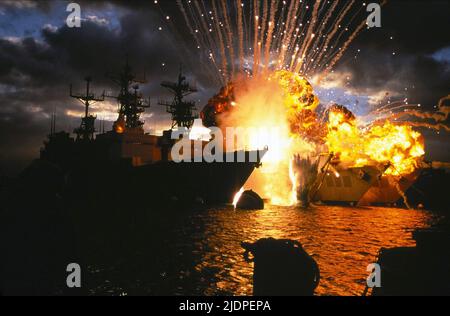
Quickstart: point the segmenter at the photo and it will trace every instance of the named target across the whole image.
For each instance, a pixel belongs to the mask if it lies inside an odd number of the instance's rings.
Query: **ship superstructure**
[[[349,168],[342,165],[339,160],[335,158],[333,154],[324,154],[319,157],[318,171],[318,177],[315,188],[312,191],[311,199],[316,202],[336,204],[351,204],[356,205],[366,193],[372,187],[385,171],[375,166],[368,166]]]
[[[85,94],[74,94],[72,91],[72,84],[70,87],[70,97],[78,100],[84,104],[85,110],[85,115],[81,120],[81,124],[79,128],[75,129],[74,132],[77,136],[77,141],[83,140],[84,141],[90,141],[94,140],[94,136],[96,132],[95,126],[95,122],[97,117],[90,114],[89,110],[91,105],[96,102],[103,102],[105,99],[105,93],[104,91],[101,98],[96,98],[94,94],[90,91],[90,85],[92,81],[92,77],[85,77],[86,85],[86,90]]]
[[[198,92],[196,88],[191,86],[186,80],[186,77],[182,73],[182,68],[180,71],[177,82],[162,82],[161,86],[169,90],[174,96],[173,101],[160,101],[159,105],[165,106],[167,113],[171,114],[172,118],[172,129],[177,127],[182,128],[186,128],[190,129],[194,125],[194,120],[199,116],[195,115],[196,107],[195,102],[191,101],[186,101],[184,98],[194,93]]]
[[[255,168],[259,167],[266,150],[245,153],[248,162],[242,163],[215,162],[209,163],[204,161],[193,163],[186,162],[176,163],[172,161],[171,149],[178,140],[172,139],[172,130],[178,127],[191,128],[196,117],[194,102],[184,100],[187,96],[197,91],[186,80],[182,73],[178,76],[178,81],[173,83],[163,81],[162,86],[169,89],[174,95],[173,102],[159,103],[166,106],[173,119],[172,129],[163,132],[163,137],[145,133],[143,115],[150,106],[150,101],[144,98],[138,89],[146,80],[138,80],[127,60],[122,71],[117,75],[109,75],[120,91],[117,95],[107,95],[103,93],[101,97],[96,97],[90,90],[92,78],[86,78],[86,94],[74,94],[70,88],[70,96],[81,101],[85,107],[85,113],[79,128],[75,130],[76,140],[67,132],[56,133],[52,116],[52,131],[41,152],[41,158],[58,166],[66,173],[74,195],[79,196],[78,192],[97,192],[99,196],[114,194],[124,196],[125,200],[136,201],[137,195],[160,200],[169,200],[175,198],[181,201],[191,201],[200,199],[208,204],[231,203],[234,196],[246,182]],[[96,134],[95,125],[96,117],[89,112],[92,102],[103,102],[107,98],[114,98],[118,104],[118,119],[114,122],[112,130],[102,133]],[[257,162],[250,162],[250,157],[258,156]],[[224,153],[224,157],[234,153]],[[242,153],[235,152],[236,157]]]

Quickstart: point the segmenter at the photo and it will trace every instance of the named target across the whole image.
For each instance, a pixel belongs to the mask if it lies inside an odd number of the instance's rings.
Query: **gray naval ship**
[[[118,118],[110,131],[97,133],[95,127],[96,117],[90,113],[89,108],[93,103],[104,101],[108,96],[104,94],[97,98],[91,91],[91,78],[86,78],[86,92],[82,94],[74,94],[71,87],[70,96],[81,101],[86,109],[79,128],[74,130],[75,138],[68,132],[55,132],[55,120],[53,116],[51,132],[41,149],[40,160],[56,165],[64,172],[68,191],[74,196],[113,196],[117,194],[132,198],[139,195],[148,200],[159,201],[176,200],[188,203],[196,200],[209,205],[231,203],[235,194],[242,188],[254,170],[258,167],[267,150],[224,153],[224,162],[215,162],[209,163],[205,161],[193,163],[185,162],[176,163],[171,156],[171,149],[179,140],[172,139],[172,131],[177,128],[192,128],[195,118],[195,103],[184,99],[189,95],[198,91],[186,81],[181,72],[176,82],[164,82],[160,84],[174,94],[173,102],[158,102],[167,108],[173,119],[172,129],[164,132],[161,137],[144,132],[144,123],[140,117],[150,105],[149,101],[144,99],[139,90],[139,83],[127,61],[121,73],[111,78],[119,87],[119,95],[111,96],[117,100],[119,108]],[[236,158],[245,154],[246,162],[225,162],[233,153]],[[255,161],[249,157],[258,157]]]

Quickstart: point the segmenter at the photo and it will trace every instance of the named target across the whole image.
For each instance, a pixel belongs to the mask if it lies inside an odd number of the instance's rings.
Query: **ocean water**
[[[236,211],[229,207],[198,212],[186,212],[176,215],[169,213],[148,218],[148,223],[143,224],[146,232],[136,237],[135,243],[143,243],[138,251],[131,247],[125,247],[131,251],[107,263],[89,265],[90,276],[89,283],[90,294],[131,295],[135,294],[154,295],[251,295],[253,266],[244,260],[241,245],[242,240],[252,242],[262,238],[292,239],[301,242],[305,250],[315,258],[321,271],[321,283],[316,291],[316,295],[360,295],[364,292],[367,266],[375,261],[380,248],[416,246],[411,234],[415,229],[428,227],[437,219],[428,211],[387,208],[359,208],[315,206],[307,210],[302,210],[292,207],[267,206],[263,211]]]

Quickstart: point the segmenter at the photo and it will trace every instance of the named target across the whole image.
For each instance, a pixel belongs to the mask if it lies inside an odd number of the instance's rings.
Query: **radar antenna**
[[[121,73],[117,75],[109,75],[109,78],[120,87],[120,92],[118,96],[106,96],[115,99],[119,102],[119,118],[115,124],[115,131],[121,133],[126,129],[142,129],[145,122],[141,120],[141,116],[147,108],[150,108],[150,102],[148,99],[144,99],[143,95],[139,91],[139,84],[144,84],[148,82],[144,79],[139,81],[133,73],[128,61],[128,56],[126,62],[126,63]]]
[[[98,102],[103,102],[105,99],[105,91],[100,98],[96,98],[94,94],[91,93],[90,89],[90,85],[93,79],[89,76],[85,78],[86,84],[86,90],[85,94],[74,94],[72,91],[72,85],[70,85],[70,97],[74,98],[78,100],[84,104],[85,108],[85,114],[82,119],[81,126],[73,131],[77,136],[77,140],[93,140],[95,132],[95,124],[96,116],[90,115],[89,108],[93,103]]]
[[[182,73],[182,69],[180,66],[180,71],[177,82],[162,82],[161,86],[168,89],[174,94],[174,98],[172,102],[168,101],[161,101],[157,104],[167,107],[166,108],[167,113],[171,114],[172,118],[172,130],[176,127],[183,127],[190,128],[194,125],[194,120],[199,117],[193,113],[197,110],[196,107],[195,102],[189,101],[184,101],[184,98],[199,91],[196,88],[191,86],[186,80],[186,78]]]

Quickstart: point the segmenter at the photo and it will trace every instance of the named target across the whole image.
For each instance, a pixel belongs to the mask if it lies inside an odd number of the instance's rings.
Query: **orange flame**
[[[422,135],[418,132],[414,131],[412,127],[406,124],[394,124],[387,120],[369,128],[358,128],[356,119],[352,114],[349,118],[340,108],[334,108],[329,112],[328,131],[326,138],[326,144],[329,150],[338,156],[341,163],[347,164],[351,167],[359,167],[365,165],[383,165],[388,166],[386,173],[387,175],[400,176],[411,174],[418,168],[425,154],[424,141]]]
[[[418,168],[425,153],[423,137],[410,126],[405,124],[399,125],[386,121],[368,128],[362,127],[357,118],[349,111],[341,106],[334,106],[329,110],[328,123],[324,124],[318,120],[316,112],[319,102],[310,83],[303,77],[296,73],[282,70],[251,77],[244,77],[226,85],[208,104],[202,112],[203,123],[207,126],[255,128],[262,127],[268,131],[273,127],[277,127],[279,132],[275,138],[269,134],[251,136],[245,143],[245,149],[253,150],[268,146],[269,152],[263,161],[263,167],[253,175],[248,185],[252,185],[255,190],[259,190],[276,205],[291,205],[297,202],[297,192],[299,177],[292,165],[292,158],[296,155],[311,157],[327,150],[335,154],[335,158],[349,167],[368,165],[381,165],[387,167],[386,174],[400,176],[414,172]]]

